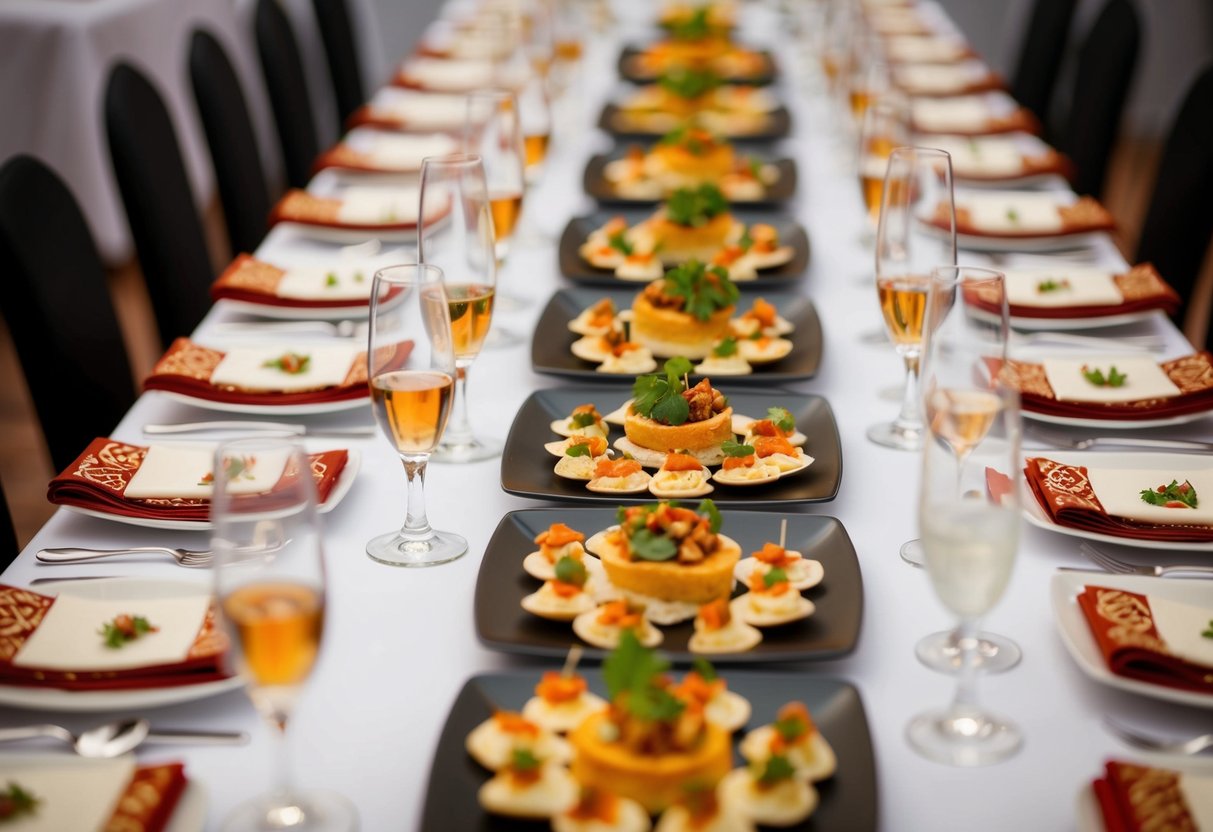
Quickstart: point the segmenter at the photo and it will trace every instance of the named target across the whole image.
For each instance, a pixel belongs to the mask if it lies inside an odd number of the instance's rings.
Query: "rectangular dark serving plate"
[[[617,309],[628,309],[644,285],[629,289],[562,289],[553,294],[542,314],[532,336],[532,366],[536,372],[575,378],[583,381],[632,384],[633,375],[598,373],[594,365],[575,356],[570,350],[571,344],[580,337],[568,329],[568,323],[585,309],[604,298],[613,299]],[[795,330],[786,337],[793,342],[792,352],[780,361],[755,367],[750,375],[727,377],[728,384],[762,384],[781,383],[811,378],[817,371],[821,360],[823,345],[821,325],[814,306],[806,297],[788,292],[766,292],[761,296],[776,306],[781,316],[793,324]],[[747,309],[755,296],[744,295],[737,306],[738,314]],[[743,290],[748,284],[738,284]]]
[[[836,753],[838,764],[834,777],[814,784],[820,795],[820,806],[806,822],[786,829],[796,832],[874,832],[878,824],[878,798],[875,761],[869,726],[858,690],[847,682],[837,679],[788,674],[732,671],[727,674],[727,687],[750,700],[754,712],[748,725],[734,734],[734,763],[743,764],[736,747],[746,731],[775,720],[779,708],[789,701],[804,701],[820,731]],[[533,832],[549,828],[549,824],[514,820],[486,814],[479,806],[476,793],[491,774],[477,765],[465,751],[466,734],[499,709],[520,710],[542,675],[539,669],[477,675],[468,680],[458,695],[446,720],[431,767],[421,825],[421,832]],[[599,672],[589,669],[585,673],[590,689],[603,696],[606,689]]]
[[[725,135],[729,140],[735,142],[748,142],[769,141],[787,137],[791,130],[791,115],[785,106],[781,105],[769,112],[768,124],[763,130],[742,135]],[[620,113],[619,107],[613,103],[607,103],[603,109],[597,124],[598,128],[618,138],[631,139],[659,139],[665,131],[642,130],[630,127],[617,127]]]
[[[615,211],[601,210],[585,216],[572,218],[566,226],[559,242],[559,263],[562,274],[574,282],[595,285],[640,285],[635,281],[620,280],[612,270],[596,268],[582,258],[579,250],[592,231],[602,226],[615,216],[622,216],[631,226],[653,215],[653,210],[631,208]],[[732,212],[737,220],[748,225],[754,223],[766,223],[776,227],[783,245],[792,246],[795,252],[792,260],[776,268],[760,271],[758,279],[739,283],[742,288],[762,289],[773,284],[788,284],[802,277],[808,266],[810,254],[809,238],[804,228],[792,218],[784,216],[771,216],[760,211],[739,209]]]
[[[602,414],[609,414],[631,397],[630,389],[585,386],[544,389],[533,392],[518,411],[504,446],[501,469],[502,488],[508,493],[535,499],[586,502],[608,505],[649,502],[655,499],[651,494],[611,495],[589,491],[583,482],[558,477],[553,470],[557,459],[546,451],[543,444],[561,439],[549,429],[552,421],[567,417],[577,405],[593,402]],[[723,383],[717,387],[727,396],[736,413],[762,419],[770,406],[783,406],[792,413],[798,429],[809,438],[804,450],[815,462],[802,472],[765,485],[747,486],[718,486],[709,496],[721,507],[754,508],[829,501],[836,497],[842,476],[842,452],[836,421],[828,402],[820,396],[770,388],[732,388]],[[610,442],[622,435],[622,428],[612,424]]]
[[[608,162],[623,158],[626,150],[618,150],[610,154],[599,154],[592,156],[587,165],[583,179],[583,183],[587,194],[604,204],[621,205],[652,205],[658,200],[633,198],[617,195],[613,185],[604,178],[605,167]],[[797,168],[794,160],[784,158],[776,159],[760,156],[754,156],[758,161],[775,165],[779,172],[778,178],[766,190],[762,198],[754,200],[736,200],[732,203],[737,206],[770,206],[787,201],[795,195],[797,184]]]
[[[768,50],[756,50],[763,60],[763,67],[760,72],[748,75],[736,75],[724,76],[723,80],[729,83],[757,86],[765,86],[774,82],[777,72],[776,64],[772,53]],[[617,63],[617,67],[621,78],[636,83],[650,83],[656,80],[656,76],[640,74],[630,70],[630,61],[644,51],[644,47],[630,45],[623,48]]]
[[[825,574],[822,583],[804,593],[817,608],[808,619],[763,630],[763,641],[747,652],[706,657],[718,664],[765,663],[835,659],[851,652],[857,641],[862,617],[863,595],[861,574],[853,544],[840,521],[829,516],[767,512],[724,511],[721,533],[738,541],[744,557],[760,549],[765,542],[778,542],[782,520],[788,520],[787,548],[821,563]],[[476,586],[474,612],[478,639],[488,648],[505,652],[559,658],[565,656],[571,644],[580,642],[569,623],[544,619],[522,610],[521,599],[542,585],[522,569],[524,556],[537,549],[533,539],[553,523],[562,522],[588,537],[617,523],[614,508],[571,508],[519,510],[506,514],[495,531],[484,554]],[[691,620],[670,626],[658,626],[665,637],[660,649],[676,662],[690,662],[694,656],[686,648],[693,631]],[[602,659],[606,651],[583,644],[587,658]]]

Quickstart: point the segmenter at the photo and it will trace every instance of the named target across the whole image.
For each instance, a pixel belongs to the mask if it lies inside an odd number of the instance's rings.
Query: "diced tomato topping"
[[[670,453],[667,456],[662,468],[667,471],[675,472],[680,471],[698,471],[703,469],[703,465],[696,459],[692,456],[678,453]]]
[[[756,462],[756,458],[754,454],[749,454],[740,457],[736,456],[729,456],[724,458],[722,466],[723,470],[733,470],[748,467],[752,467]]]
[[[1171,500],[1164,504],[1164,507],[1169,508],[1191,508],[1187,504],[1181,501],[1175,500]]]
[[[699,620],[710,630],[718,630],[729,624],[731,620],[731,614],[728,599],[721,597],[700,606],[698,612]]]
[[[643,619],[642,613],[631,609],[625,601],[612,601],[602,605],[598,618],[598,623],[608,626],[617,626],[624,629],[634,629],[641,626]]]
[[[612,346],[610,352],[616,357],[620,357],[627,352],[637,350],[642,347],[639,343],[627,341],[623,341]]]
[[[579,801],[566,814],[568,818],[584,821],[597,821],[610,827],[617,823],[619,811],[619,798],[611,793],[590,787],[582,790]]]
[[[681,698],[700,702],[705,704],[725,690],[726,684],[724,679],[718,678],[711,682],[706,681],[697,671],[690,671],[684,678],[677,691]]]
[[[776,323],[777,315],[777,311],[775,307],[764,299],[760,297],[755,300],[751,309],[745,313],[742,317],[756,320],[761,326],[766,327],[772,326]]]
[[[786,549],[773,543],[768,542],[764,544],[762,549],[753,553],[753,557],[762,562],[774,566],[781,566],[789,560]]]
[[[639,462],[629,459],[622,459],[614,460],[603,457],[598,460],[594,472],[595,478],[622,478],[630,476],[641,471],[642,467]]]
[[[595,254],[600,257],[606,257],[614,255],[617,251],[609,245],[604,245],[595,249]]]
[[[569,527],[563,523],[555,523],[535,538],[534,542],[541,545],[556,546],[562,546],[574,542],[581,542],[585,541],[585,535]]]
[[[809,736],[816,732],[816,726],[806,706],[800,702],[791,702],[784,705],[777,713],[777,718],[781,721],[796,720],[803,724],[804,729],[800,736]]]
[[[791,587],[790,583],[786,580],[774,584],[768,587],[765,580],[765,573],[760,570],[754,570],[750,575],[748,582],[749,589],[753,592],[773,596],[780,596],[790,591]]]
[[[607,449],[607,442],[603,437],[597,436],[574,435],[568,439],[568,447],[572,447],[578,445],[586,445],[592,458],[597,457],[605,453]],[[579,539],[584,540],[584,535]]]
[[[796,449],[785,438],[778,437],[759,436],[753,440],[752,444],[758,457],[765,458],[775,454],[784,454],[794,458],[798,455]]]
[[[638,252],[625,256],[625,262],[635,265],[641,265],[646,264],[652,261],[654,256],[651,252]]]
[[[789,435],[768,419],[752,421],[747,429],[752,435],[759,436],[785,438]]]
[[[575,597],[583,591],[582,587],[569,583],[557,580],[551,580],[547,582],[554,594],[563,599],[569,599]]]
[[[583,677],[575,675],[564,675],[558,671],[546,671],[535,689],[536,694],[545,701],[554,704],[573,701],[582,695],[587,689],[587,683]]]
[[[756,242],[773,242],[778,240],[778,232],[774,226],[763,223],[757,223],[749,227],[749,233],[751,238]]]
[[[515,735],[531,737],[539,736],[539,726],[523,717],[519,713],[510,711],[497,711],[493,717],[496,726],[505,733]]]
[[[716,253],[711,261],[712,265],[717,265],[726,267],[730,266],[738,260],[744,253],[739,245],[728,245],[721,249]]]

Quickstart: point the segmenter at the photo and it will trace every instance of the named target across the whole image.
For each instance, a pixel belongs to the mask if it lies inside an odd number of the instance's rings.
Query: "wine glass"
[[[907,103],[904,98],[893,93],[886,93],[873,98],[865,108],[862,118],[858,151],[858,172],[861,191],[869,221],[864,234],[864,245],[871,245],[880,215],[885,176],[893,149],[907,144],[909,139]]]
[[[861,125],[866,111],[871,102],[888,91],[890,87],[890,71],[883,52],[883,41],[875,33],[865,33],[864,37],[855,38],[853,55],[850,62],[850,75],[848,79],[848,100],[851,116],[856,127]]]
[[[940,265],[956,265],[955,213],[950,155],[942,150],[918,147],[901,147],[893,149],[885,177],[876,243],[876,279],[878,296],[886,330],[906,368],[901,410],[893,422],[874,425],[867,430],[867,437],[878,445],[902,450],[919,450],[922,446],[923,423],[920,416],[917,386],[923,322],[931,270]]]
[[[464,130],[464,149],[467,153],[479,155],[482,161],[493,224],[496,259],[499,267],[508,253],[510,239],[522,209],[524,186],[524,152],[520,126],[519,109],[514,94],[508,89],[478,91],[467,96]]]
[[[405,522],[401,529],[375,537],[366,546],[368,557],[393,566],[430,566],[452,561],[467,552],[467,541],[458,535],[433,529],[427,520],[424,495],[424,477],[427,460],[439,442],[450,415],[455,392],[457,368],[447,293],[441,270],[434,265],[408,264],[384,268],[375,273],[372,286],[368,351],[368,376],[375,419],[401,458],[408,482]]]
[[[1012,722],[984,710],[977,702],[976,690],[979,621],[1001,598],[1012,574],[1020,527],[1020,414],[1017,394],[1001,385],[950,389],[942,383],[931,392],[932,403],[923,457],[918,519],[928,575],[939,599],[959,620],[960,671],[956,695],[949,707],[917,715],[906,728],[911,747],[929,759],[961,767],[997,763],[1015,753],[1022,745],[1022,734]]]
[[[418,236],[420,262],[440,267],[448,303],[456,370],[456,392],[451,422],[432,456],[436,461],[465,463],[489,459],[500,455],[502,446],[499,441],[477,438],[471,428],[468,410],[467,375],[489,332],[493,314],[497,276],[493,225],[483,163],[480,155],[460,154],[424,159],[421,172],[421,219]],[[436,221],[426,220],[430,212],[439,215]]]
[[[316,486],[313,466],[295,439],[259,437],[234,440],[217,447],[214,459],[214,484],[210,517],[213,526],[214,582],[219,620],[231,643],[229,658],[245,680],[252,703],[276,733],[279,757],[276,790],[243,803],[225,819],[224,830],[352,830],[358,827],[357,809],[345,798],[332,792],[298,791],[291,785],[285,736],[297,699],[318,657],[324,626],[326,583],[321,531],[316,511]]]

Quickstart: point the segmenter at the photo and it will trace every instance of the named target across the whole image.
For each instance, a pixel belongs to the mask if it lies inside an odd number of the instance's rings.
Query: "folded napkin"
[[[1170,688],[1213,694],[1213,640],[1201,636],[1213,618],[1213,605],[1203,607],[1116,589],[1087,585],[1077,600],[1108,667],[1114,674]]]
[[[211,467],[204,458],[214,451],[206,446],[161,445],[148,447],[131,445],[106,438],[96,438],[75,461],[51,481],[48,487],[48,501],[57,505],[68,505],[122,516],[157,520],[206,521],[209,517],[210,502],[207,496],[188,496],[190,487],[206,481]],[[326,503],[348,460],[348,452],[342,449],[309,454],[308,461],[317,490],[317,503]],[[279,462],[279,474],[262,494],[285,490],[297,475],[294,470],[283,468]],[[136,479],[150,457],[153,475]],[[127,491],[134,480],[139,496],[129,496]]]
[[[953,172],[957,178],[993,182],[1027,176],[1046,174],[1069,175],[1073,166],[1065,156],[1052,148],[1036,142],[1026,146],[1016,139],[1002,135],[968,137],[944,136],[932,137],[930,146],[947,151],[951,157]]]
[[[320,155],[314,164],[314,170],[333,168],[374,173],[416,172],[420,170],[424,158],[455,153],[459,146],[452,137],[442,134],[415,134],[368,133],[354,130],[344,140]]]
[[[1181,416],[1213,409],[1213,356],[1206,351],[1155,364],[1152,360],[1131,356],[1094,360],[1051,359],[1041,364],[1012,360],[985,359],[991,371],[1004,383],[1020,392],[1023,409],[1033,412],[1062,417],[1119,420],[1148,420]],[[1122,387],[1097,387],[1081,377],[1079,370],[1083,363],[1108,375],[1112,367],[1128,376]],[[1061,370],[1068,364],[1074,364],[1062,391],[1056,389]],[[1090,387],[1090,397],[1103,400],[1082,400],[1075,395],[1082,385]],[[1164,389],[1164,382],[1175,389]],[[1080,387],[1072,389],[1071,382]]]
[[[1136,265],[1124,274],[1114,274],[1104,271],[1067,267],[1044,271],[1006,271],[1006,291],[1010,314],[1015,317],[1034,318],[1092,318],[1161,309],[1170,314],[1177,310],[1180,300],[1178,293],[1164,281],[1151,263]],[[969,303],[993,313],[998,311],[997,296],[972,289],[965,294]]]
[[[93,599],[69,595],[51,596],[0,584],[0,615],[6,623],[0,642],[0,684],[85,691],[171,687],[226,679],[221,662],[228,640],[216,626],[213,607],[208,595],[154,599]],[[116,649],[106,646],[102,626],[121,615],[142,616],[160,630],[142,636]]]
[[[338,196],[322,197],[297,189],[289,190],[271,211],[270,224],[290,222],[319,227],[370,231],[385,230],[406,230],[416,228],[419,221],[420,202],[418,189],[414,187],[399,188],[348,188]],[[430,213],[430,224],[442,218],[449,210],[449,198],[443,197],[445,205],[435,202],[435,210]]]
[[[351,114],[349,121],[350,127],[363,125],[411,131],[461,131],[465,122],[467,104],[464,96],[421,92],[407,89],[387,87],[378,91],[368,103]]]
[[[214,300],[228,299],[265,305],[300,308],[335,308],[365,309],[368,304],[374,274],[370,267],[341,264],[326,268],[314,267],[283,269],[241,253],[228,266],[211,287],[211,295]],[[388,296],[400,293],[398,289],[391,289]]]
[[[885,50],[889,60],[896,63],[919,64],[942,63],[952,63],[969,57],[974,53],[963,41],[951,37],[931,35],[901,35],[887,38],[885,42]]]
[[[14,828],[27,832],[160,832],[167,828],[187,783],[181,763],[136,766],[132,755],[112,760],[65,760],[53,757],[23,757],[19,763],[0,763],[0,783],[17,785],[38,800],[35,812],[9,822]]]
[[[894,77],[897,84],[908,93],[914,95],[949,95],[981,92],[1003,88],[1002,82],[988,67],[977,61],[961,63],[933,64],[912,64],[895,68]]]
[[[919,132],[970,135],[983,135],[1016,132],[1038,134],[1042,131],[1039,121],[1027,110],[1021,107],[1005,93],[994,92],[983,95],[966,95],[943,98],[916,97],[911,104],[911,119],[914,130]]]
[[[1213,829],[1213,777],[1186,772],[1172,771],[1116,761],[1108,761],[1105,766],[1105,776],[1092,782],[1107,832],[1197,832]]]
[[[993,238],[1019,239],[1063,236],[1113,230],[1116,224],[1110,213],[1096,200],[1090,197],[1082,197],[1072,204],[1061,204],[1055,194],[1007,191],[964,195],[956,198],[955,213],[957,234]],[[938,227],[948,228],[946,207],[940,204],[930,221]]]
[[[488,60],[472,60],[429,58],[413,58],[402,66],[393,81],[397,86],[447,93],[467,93],[493,86],[516,86],[523,78],[515,68],[503,67]]]

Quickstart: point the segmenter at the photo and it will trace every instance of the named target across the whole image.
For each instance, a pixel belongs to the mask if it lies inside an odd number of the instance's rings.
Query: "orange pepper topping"
[[[750,423],[748,429],[751,434],[756,436],[779,437],[785,438],[790,435],[777,426],[771,419],[762,419]]]
[[[755,300],[751,309],[741,317],[755,320],[763,327],[768,327],[772,326],[776,323],[777,311],[775,307],[764,299],[760,297]]]
[[[753,557],[762,562],[777,567],[781,567],[791,560],[787,555],[786,549],[773,543],[766,542],[761,550],[752,553]]]
[[[578,803],[568,810],[566,816],[572,819],[584,821],[597,821],[609,826],[617,823],[619,811],[619,798],[614,794],[591,787],[583,788]]]
[[[607,441],[603,437],[597,436],[591,436],[576,435],[569,437],[569,448],[579,445],[586,445],[589,451],[591,457],[598,457],[605,453],[607,449]],[[583,534],[578,540],[584,540]]]
[[[630,264],[645,264],[651,262],[654,256],[651,252],[636,252],[626,256],[624,261]]]
[[[574,701],[580,697],[587,689],[587,683],[583,677],[576,675],[565,676],[560,671],[546,671],[535,689],[536,694],[548,703],[556,704]]]
[[[698,614],[699,620],[710,630],[718,630],[728,625],[731,620],[731,612],[728,598],[720,597],[699,607]]]
[[[539,733],[539,726],[523,717],[519,713],[510,711],[498,711],[493,714],[493,719],[497,727],[504,733],[528,737],[537,737]]]
[[[726,689],[726,683],[724,679],[718,678],[710,682],[706,681],[697,671],[689,671],[676,691],[681,698],[706,704]]]
[[[628,226],[626,219],[621,216],[616,216],[609,221],[603,228],[603,232],[609,236],[625,231]]]
[[[757,569],[750,573],[748,581],[748,586],[751,592],[773,596],[779,596],[788,593],[791,589],[791,585],[789,581],[780,581],[769,586],[767,584],[765,578],[766,573]]]
[[[592,306],[589,311],[589,324],[596,327],[607,326],[614,320],[616,309],[612,299],[605,298]],[[585,412],[596,412],[593,404],[578,406],[572,413]]]
[[[697,471],[702,470],[704,466],[696,459],[692,456],[678,453],[670,453],[667,456],[662,468],[667,471],[675,472],[680,471]]]
[[[642,467],[638,461],[627,459],[612,460],[605,457],[598,459],[594,472],[595,478],[621,478],[630,476],[641,471]]]
[[[541,545],[554,546],[561,546],[576,542],[581,542],[585,541],[585,535],[569,527],[563,523],[555,523],[550,526],[548,530],[542,532],[535,538],[534,542]]]
[[[756,458],[754,454],[749,454],[740,457],[734,456],[729,456],[724,458],[722,466],[723,470],[731,470],[753,466],[756,462]]]
[[[798,456],[796,449],[785,439],[781,437],[775,437],[759,436],[753,440],[752,444],[759,458],[765,458],[775,454],[784,454],[794,458]]]
[[[583,591],[582,587],[575,584],[565,582],[553,579],[547,582],[554,594],[563,599],[569,599],[575,597]]]
[[[623,629],[635,629],[640,627],[643,621],[643,616],[642,612],[631,609],[625,601],[612,601],[602,605],[598,618],[598,623],[608,626],[617,626]]]
[[[728,245],[718,251],[712,259],[711,264],[727,267],[736,262],[744,253],[740,247],[736,245]]]

